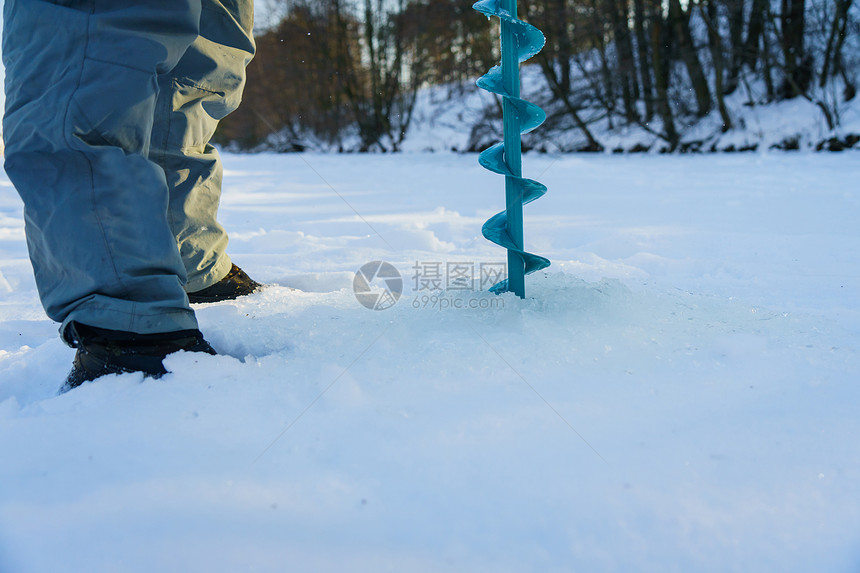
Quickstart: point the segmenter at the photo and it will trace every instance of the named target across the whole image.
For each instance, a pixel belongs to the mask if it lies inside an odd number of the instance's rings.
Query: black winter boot
[[[154,334],[141,334],[97,328],[73,322],[68,327],[68,336],[77,350],[73,363],[73,367],[61,389],[61,393],[104,375],[131,372],[142,372],[147,376],[158,378],[167,372],[161,361],[168,355],[181,350],[211,354],[217,354],[203,337],[202,333],[197,329]]]
[[[262,286],[252,279],[240,268],[237,265],[233,264],[230,271],[223,279],[211,286],[196,292],[188,293],[188,298],[191,303],[209,303],[235,299],[241,296],[250,294]]]

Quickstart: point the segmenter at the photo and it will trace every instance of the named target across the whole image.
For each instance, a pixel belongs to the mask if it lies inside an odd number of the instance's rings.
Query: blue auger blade
[[[516,2],[503,2],[503,0],[480,0],[472,5],[473,9],[485,15],[489,18],[493,16],[499,17],[503,21],[509,22],[515,25],[514,33],[517,37],[518,48],[517,53],[518,61],[522,63],[540,52],[545,44],[545,38],[541,31],[531,25],[516,18]],[[503,4],[512,4],[508,8]]]
[[[486,15],[488,19],[492,16],[498,16],[501,11],[501,4],[500,0],[480,0],[473,4],[473,9]]]
[[[525,296],[524,276],[550,265],[550,260],[523,250],[522,206],[542,196],[547,188],[539,182],[522,177],[521,160],[521,136],[542,124],[546,117],[545,112],[538,106],[520,98],[519,64],[537,54],[544,46],[545,38],[537,28],[517,19],[516,0],[479,0],[472,7],[488,17],[495,16],[501,20],[502,52],[502,63],[492,68],[476,82],[479,87],[503,97],[504,141],[493,145],[480,154],[479,163],[488,170],[506,177],[506,209],[490,218],[482,227],[482,234],[490,241],[508,249],[508,278],[489,289],[496,294],[512,291],[521,297]]]

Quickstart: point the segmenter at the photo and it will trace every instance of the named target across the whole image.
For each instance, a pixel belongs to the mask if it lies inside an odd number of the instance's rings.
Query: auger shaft
[[[536,105],[520,98],[520,64],[539,52],[546,42],[543,34],[536,27],[517,19],[516,0],[478,0],[472,7],[487,17],[498,17],[501,22],[501,41],[502,61],[477,80],[478,87],[503,97],[503,141],[490,146],[479,154],[479,162],[484,168],[505,177],[506,209],[487,220],[482,227],[482,234],[490,241],[507,249],[508,277],[492,286],[489,291],[496,293],[513,292],[521,298],[525,298],[525,276],[550,265],[548,258],[524,251],[523,228],[523,206],[546,194],[546,186],[537,181],[522,177],[522,158],[521,135],[538,127],[546,119],[546,114]]]
[[[524,247],[523,226],[523,202],[522,189],[518,180],[522,175],[521,138],[521,125],[517,110],[510,97],[503,97],[503,119],[505,162],[513,176],[506,176],[506,229],[514,245],[521,251]],[[501,19],[501,30],[502,74],[505,89],[510,96],[520,98],[520,82],[518,48],[512,25],[509,21]],[[525,281],[524,262],[518,251],[507,249],[508,290],[523,298],[525,297]],[[515,18],[517,14],[516,0],[501,0],[501,8],[507,11]]]

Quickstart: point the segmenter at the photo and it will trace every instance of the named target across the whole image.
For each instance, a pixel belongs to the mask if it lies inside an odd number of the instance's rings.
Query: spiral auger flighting
[[[525,298],[525,275],[550,266],[550,260],[523,250],[523,223],[522,206],[542,196],[548,190],[542,183],[522,177],[521,135],[534,129],[544,122],[546,115],[540,107],[520,98],[519,64],[529,59],[541,50],[545,42],[544,36],[537,28],[516,18],[516,0],[480,0],[473,5],[474,9],[488,17],[495,16],[500,19],[502,61],[476,82],[480,88],[503,96],[504,140],[488,148],[480,154],[479,163],[488,170],[506,176],[506,210],[490,218],[482,227],[482,234],[489,240],[508,249],[508,278],[490,288],[493,293],[512,292]]]

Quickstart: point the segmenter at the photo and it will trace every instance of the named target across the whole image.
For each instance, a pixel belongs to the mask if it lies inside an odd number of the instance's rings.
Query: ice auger
[[[539,52],[546,42],[543,34],[532,25],[517,19],[516,0],[480,0],[473,5],[474,9],[488,17],[495,16],[501,20],[501,64],[494,67],[477,81],[478,86],[503,97],[503,140],[480,153],[479,163],[488,170],[506,176],[506,210],[490,218],[482,227],[482,234],[489,240],[507,249],[508,278],[490,288],[493,293],[514,292],[521,298],[525,297],[525,275],[550,266],[549,259],[523,251],[523,206],[543,195],[547,188],[539,182],[522,177],[521,136],[541,125],[547,116],[540,107],[520,98],[520,84],[519,65]]]

